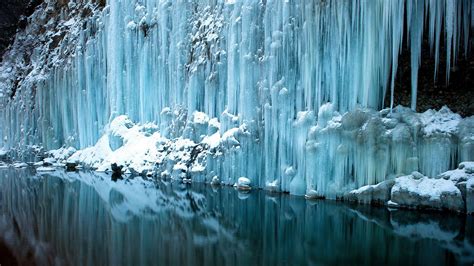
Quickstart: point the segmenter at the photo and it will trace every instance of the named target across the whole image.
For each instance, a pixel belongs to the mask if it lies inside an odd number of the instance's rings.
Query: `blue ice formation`
[[[96,144],[105,127],[116,117],[124,114],[138,123],[152,122],[158,125],[163,135],[171,139],[182,136],[187,122],[196,110],[219,120],[221,133],[244,124],[248,132],[239,141],[239,150],[220,157],[209,159],[208,167],[223,179],[235,180],[242,175],[248,177],[260,188],[272,183],[280,190],[302,195],[311,189],[326,195],[333,195],[343,190],[377,182],[403,172],[419,169],[426,174],[434,175],[452,168],[461,160],[473,160],[472,120],[461,122],[466,129],[460,133],[429,135],[420,130],[422,123],[412,111],[401,108],[397,111],[369,111],[393,107],[394,85],[402,46],[407,45],[411,50],[412,92],[411,109],[416,108],[417,78],[423,37],[427,33],[436,63],[434,79],[437,75],[440,53],[446,53],[447,79],[458,55],[468,52],[469,33],[474,26],[474,3],[470,0],[395,0],[355,1],[217,0],[183,1],[159,0],[114,0],[101,7],[93,1],[70,1],[64,5],[46,0],[29,19],[29,24],[24,32],[20,32],[0,68],[0,135],[4,148],[21,150],[25,145],[39,145],[49,149],[70,146],[80,149]],[[391,106],[384,106],[385,97],[391,97]],[[20,48],[29,45],[32,52],[23,52]]]

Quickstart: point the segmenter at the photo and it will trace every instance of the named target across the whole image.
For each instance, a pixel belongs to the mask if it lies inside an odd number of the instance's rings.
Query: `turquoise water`
[[[215,188],[201,184],[186,185],[162,181],[150,181],[139,178],[112,181],[109,175],[92,173],[68,173],[60,171],[38,175],[31,169],[2,169],[0,173],[0,264],[8,264],[111,265],[395,265],[446,265],[459,264],[472,265],[474,261],[474,217],[442,213],[423,213],[347,204],[330,201],[311,201],[283,194],[274,194],[259,190],[244,194],[229,187]]]

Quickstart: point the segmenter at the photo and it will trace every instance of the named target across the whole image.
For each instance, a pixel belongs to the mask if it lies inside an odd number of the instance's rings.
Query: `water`
[[[160,181],[147,181],[137,177],[132,180],[113,180],[105,174],[87,173],[67,173],[60,171],[40,175],[29,169],[20,170],[4,169],[0,171],[0,264],[18,263],[25,264],[120,265],[348,265],[360,264],[391,265],[429,265],[460,264],[471,265],[474,261],[474,218],[449,214],[390,211],[384,208],[351,205],[330,201],[307,201],[300,197],[257,191],[243,194],[229,187],[216,189],[202,184],[185,185]]]

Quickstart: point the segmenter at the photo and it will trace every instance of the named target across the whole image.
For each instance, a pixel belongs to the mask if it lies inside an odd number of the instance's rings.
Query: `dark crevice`
[[[8,47],[12,42],[17,31],[17,29],[24,29],[27,25],[27,18],[33,13],[37,6],[43,2],[42,0],[2,0],[0,8],[0,63],[2,60],[3,54]]]

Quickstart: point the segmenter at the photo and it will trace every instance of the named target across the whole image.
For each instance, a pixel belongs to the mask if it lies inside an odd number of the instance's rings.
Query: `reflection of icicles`
[[[405,237],[412,240],[432,240],[439,245],[459,256],[460,260],[468,263],[474,259],[474,239],[469,230],[472,230],[469,217],[464,222],[465,217],[459,216],[453,216],[447,217],[442,214],[426,214],[414,213],[409,211],[397,210],[393,212],[389,212],[381,208],[377,208],[365,206],[358,206],[353,209],[348,207],[349,212],[354,214],[361,219],[368,222],[376,224],[380,227],[397,235]]]
[[[206,246],[220,244],[224,250],[219,249],[208,251],[210,258],[215,254],[220,254],[225,251],[245,255],[245,248],[235,240],[235,229],[223,224],[221,219],[217,219],[213,210],[208,210],[206,200],[203,194],[196,191],[144,180],[139,177],[127,180],[111,181],[108,175],[89,173],[67,173],[59,171],[49,174],[42,174],[32,178],[26,170],[2,170],[0,174],[0,213],[16,219],[20,240],[26,239],[40,255],[49,255],[43,241],[54,247],[54,252],[74,264],[79,264],[85,260],[93,260],[100,264],[138,264],[144,260],[154,261],[166,258],[170,261],[182,266],[183,251],[190,257],[189,251],[198,249],[200,238]],[[4,229],[0,215],[0,232]],[[18,250],[23,250],[24,246],[17,246]]]
[[[249,265],[257,261],[265,265],[278,265],[288,261],[298,265],[325,263],[331,265],[353,260],[358,264],[391,264],[403,262],[420,264],[452,260],[463,262],[472,262],[472,217],[416,213],[399,210],[391,213],[385,209],[365,206],[351,206],[331,201],[310,201],[280,193],[269,194],[260,190],[252,190],[244,201],[238,198],[238,191],[225,187],[213,192],[209,186],[195,184],[187,188],[138,179],[114,183],[103,175],[87,173],[63,173],[59,171],[33,177],[25,170],[0,171],[0,212],[8,217],[6,227],[0,214],[0,229],[12,230],[14,226],[13,217],[21,234],[16,234],[14,241],[26,239],[40,255],[49,254],[43,243],[48,244],[57,256],[66,260],[64,264],[80,264],[86,261],[98,265],[123,264],[137,265],[142,263],[184,265],[190,264],[233,265]],[[431,225],[433,235],[426,237],[418,235],[417,240],[428,239],[432,241],[408,241],[406,237],[397,234],[397,227],[417,227]],[[190,216],[183,216],[173,209],[188,205],[191,198],[201,207]],[[168,202],[154,203],[153,187],[148,184],[154,184]],[[361,252],[373,250],[374,242],[379,248],[374,257],[360,256]],[[16,246],[18,252],[29,251],[23,246]],[[161,211],[155,212],[151,208],[163,205]],[[453,233],[458,235],[448,240],[447,234]],[[117,211],[121,211],[120,215],[124,220],[117,219]],[[134,213],[129,213],[132,206],[138,210]],[[200,202],[201,195],[205,195],[205,200]],[[338,252],[342,247],[346,252]],[[131,190],[123,191],[127,186]]]

